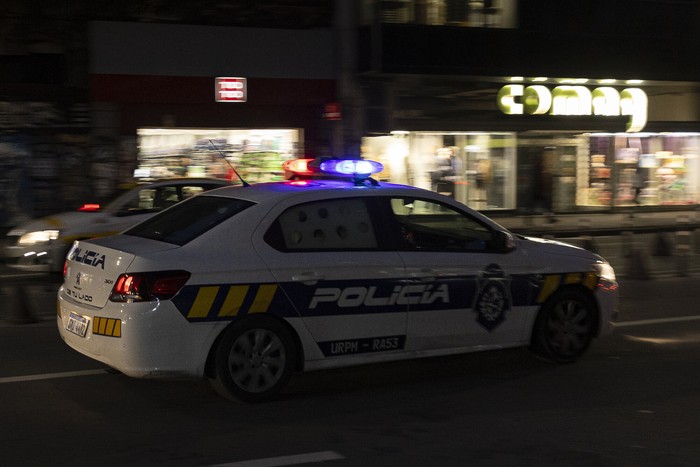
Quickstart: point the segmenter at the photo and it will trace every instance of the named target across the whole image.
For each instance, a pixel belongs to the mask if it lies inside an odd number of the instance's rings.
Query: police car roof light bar
[[[304,159],[294,159],[288,160],[283,162],[283,169],[296,175],[311,175],[316,173],[308,167],[309,163],[315,160],[310,158]]]
[[[348,179],[352,179],[357,184],[362,184],[366,181],[370,181],[374,186],[379,184],[371,178],[372,174],[381,172],[384,168],[382,164],[375,161],[359,159],[339,159],[323,157],[314,159],[297,159],[285,161],[283,165],[284,170],[292,173],[294,177],[305,176],[311,176]]]
[[[356,159],[334,159],[332,160],[325,161],[320,164],[321,171],[328,173],[352,176],[356,178],[367,178],[373,174],[383,171],[383,165],[380,163],[375,161]]]

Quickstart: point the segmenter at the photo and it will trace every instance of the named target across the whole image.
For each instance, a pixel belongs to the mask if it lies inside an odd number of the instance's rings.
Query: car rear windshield
[[[139,237],[157,240],[182,246],[191,241],[222,222],[247,208],[253,204],[252,202],[238,199],[212,196],[196,196],[177,205],[139,224],[124,232],[124,234]]]

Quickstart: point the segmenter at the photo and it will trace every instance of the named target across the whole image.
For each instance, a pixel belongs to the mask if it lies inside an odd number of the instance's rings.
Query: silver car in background
[[[114,235],[185,199],[205,191],[231,185],[227,180],[211,178],[184,178],[182,179],[170,179],[138,185],[118,197],[106,205],[86,204],[74,212],[66,212],[31,220],[17,226],[9,231],[5,240],[3,255],[7,266],[33,272],[62,272],[65,257],[72,244],[76,240]]]

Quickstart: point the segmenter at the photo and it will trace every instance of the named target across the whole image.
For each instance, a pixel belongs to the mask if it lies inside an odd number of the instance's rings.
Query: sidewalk
[[[496,213],[490,213],[489,217],[515,233],[521,233],[536,236],[541,236],[552,233],[558,237],[575,236],[579,235],[583,232],[589,232],[589,235],[596,236],[620,235],[623,231],[632,231],[636,233],[652,233],[665,231],[669,232],[687,228],[691,230],[700,229],[700,210],[691,209],[682,211],[656,212],[635,209],[631,207],[629,209],[611,213],[594,213],[558,214],[518,215],[500,215]]]

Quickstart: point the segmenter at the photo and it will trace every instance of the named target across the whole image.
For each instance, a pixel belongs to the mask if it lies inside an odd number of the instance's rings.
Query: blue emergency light
[[[383,165],[377,161],[354,159],[334,159],[325,161],[320,164],[320,168],[323,173],[342,175],[364,178],[368,177],[375,173],[380,173],[383,169]]]
[[[290,172],[295,176],[308,176],[323,177],[324,175],[334,177],[350,178],[356,181],[368,180],[372,174],[381,172],[384,168],[382,164],[375,161],[359,159],[318,159],[295,159],[284,162],[283,167],[286,171]]]

